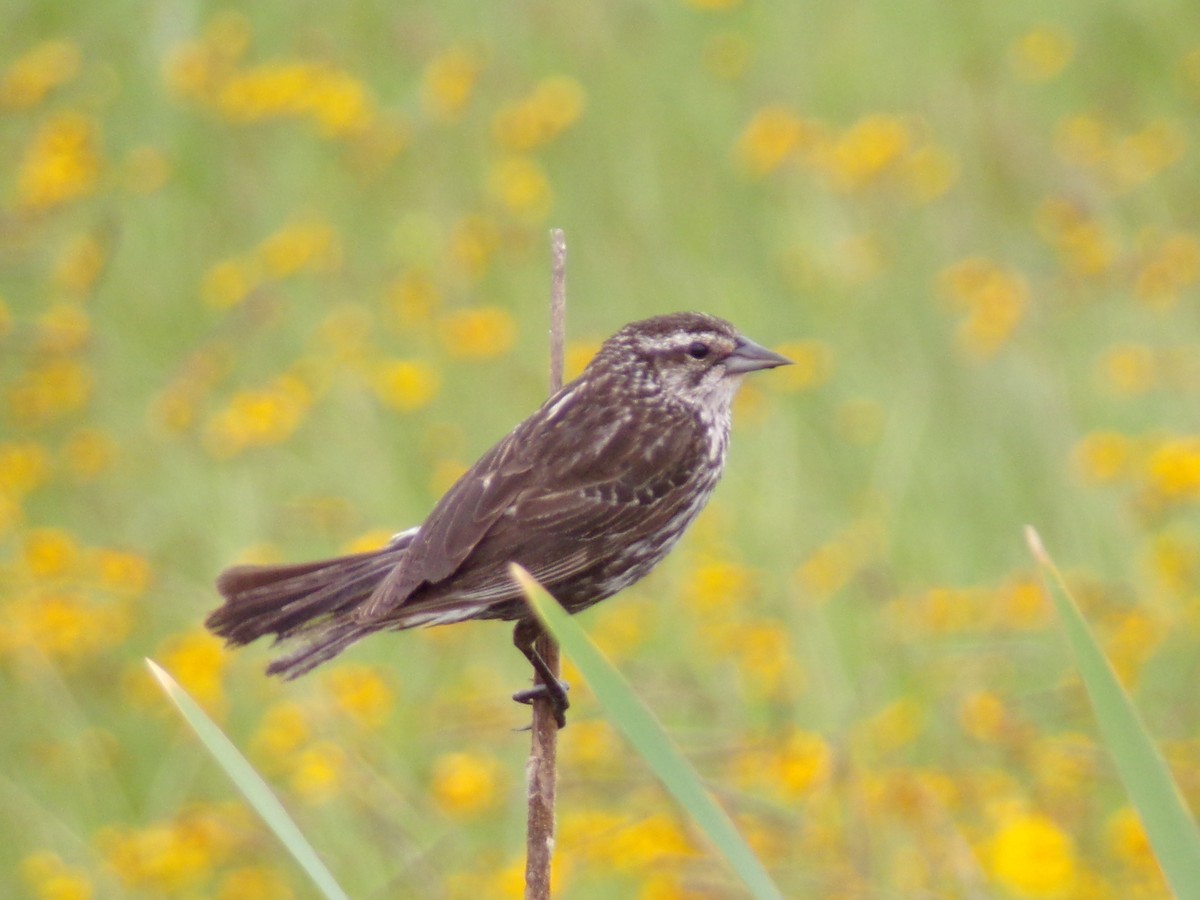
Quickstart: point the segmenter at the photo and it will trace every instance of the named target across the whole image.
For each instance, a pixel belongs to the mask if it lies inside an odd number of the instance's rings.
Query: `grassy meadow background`
[[[501,897],[521,894],[527,711],[507,699],[529,676],[505,626],[488,622],[373,639],[295,684],[265,679],[266,647],[228,653],[202,630],[216,572],[237,560],[297,560],[370,546],[419,520],[456,476],[545,396],[549,227],[564,227],[569,245],[569,368],[576,373],[600,340],[633,318],[684,308],[721,314],[798,365],[751,378],[739,399],[728,473],[704,517],[655,576],[581,618],[705,776],[789,896],[1154,898],[1168,893],[1108,759],[1022,540],[1022,525],[1038,526],[1195,809],[1200,802],[1200,10],[1187,0],[1134,3],[597,2],[271,3],[8,3],[0,26],[0,895],[65,900],[114,897],[277,898],[312,896],[311,887],[170,709],[141,662],[151,655],[194,693],[273,783],[352,897]],[[734,891],[728,876],[575,680],[570,726],[563,733],[556,876],[562,897],[720,898]]]

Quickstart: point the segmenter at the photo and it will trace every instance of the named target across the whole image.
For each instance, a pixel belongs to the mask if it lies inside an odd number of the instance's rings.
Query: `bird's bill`
[[[730,374],[738,374],[792,364],[791,360],[760,345],[746,337],[739,337],[736,348],[725,361],[726,372]]]

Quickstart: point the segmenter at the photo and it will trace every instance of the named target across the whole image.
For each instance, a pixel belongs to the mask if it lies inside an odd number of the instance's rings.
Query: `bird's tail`
[[[381,550],[300,564],[280,566],[236,566],[220,574],[216,585],[226,602],[207,618],[206,627],[232,645],[241,646],[269,634],[278,642],[293,638],[306,641],[303,647],[270,663],[266,673],[292,679],[337,655],[358,640],[379,629],[377,624],[356,622],[354,614],[401,559],[416,530],[399,535]]]

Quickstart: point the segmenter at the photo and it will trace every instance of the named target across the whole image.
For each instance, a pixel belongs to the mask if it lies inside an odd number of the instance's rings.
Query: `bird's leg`
[[[551,703],[555,719],[559,728],[565,727],[566,722],[565,713],[569,706],[567,695],[569,685],[554,675],[545,661],[536,650],[535,643],[543,632],[539,624],[533,619],[522,619],[515,626],[513,638],[514,645],[523,653],[541,680],[541,683],[512,695],[515,701],[526,704],[531,704],[538,699],[545,699]]]

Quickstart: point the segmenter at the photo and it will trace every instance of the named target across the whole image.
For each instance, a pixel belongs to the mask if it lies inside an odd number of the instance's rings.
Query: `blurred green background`
[[[1195,808],[1200,796],[1200,242],[1200,6],[1179,0],[1140,3],[584,2],[233,5],[119,0],[106,4],[13,3],[0,10],[0,895],[38,897],[309,897],[312,890],[168,708],[141,663],[150,654],[202,701],[275,785],[352,897],[519,897],[523,856],[525,712],[506,698],[529,677],[502,624],[481,623],[373,639],[296,684],[267,681],[265,647],[228,654],[202,630],[216,571],[237,560],[297,560],[373,545],[419,520],[456,476],[545,396],[549,227],[564,227],[569,245],[569,367],[576,373],[600,341],[631,319],[682,308],[710,311],[798,361],[752,380],[739,398],[729,470],[710,508],[660,572],[582,618],[702,771],[790,897],[1161,897],[1168,893],[1102,747],[1022,542],[1021,526],[1038,525]],[[562,897],[709,898],[733,893],[728,877],[575,681],[571,725],[564,731],[556,872]]]

